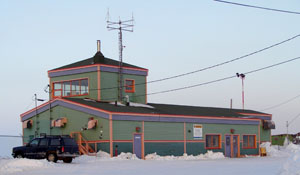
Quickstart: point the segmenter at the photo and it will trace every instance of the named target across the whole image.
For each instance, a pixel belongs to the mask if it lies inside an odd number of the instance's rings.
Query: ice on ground
[[[145,157],[146,160],[192,160],[209,159],[220,159],[225,158],[223,154],[224,153],[219,152],[215,152],[209,151],[207,153],[198,155],[196,156],[191,155],[183,154],[183,156],[160,156],[155,153],[151,154],[149,154],[146,156]]]
[[[0,174],[7,174],[21,172],[28,170],[31,170],[41,168],[47,168],[53,166],[53,163],[50,163],[46,160],[41,160],[23,159],[0,159]]]

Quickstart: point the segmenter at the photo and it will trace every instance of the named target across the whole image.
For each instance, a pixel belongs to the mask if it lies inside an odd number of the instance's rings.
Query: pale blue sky
[[[133,11],[135,22],[134,33],[124,33],[124,61],[142,67],[149,68],[148,80],[154,80],[202,68],[235,58],[281,41],[300,33],[300,15],[288,14],[229,5],[208,0],[180,1],[100,1],[58,0],[32,1],[0,0],[0,57],[2,66],[0,70],[2,83],[0,98],[0,134],[21,134],[20,114],[35,106],[32,100],[33,94],[37,93],[40,98],[47,98],[47,94],[43,90],[48,83],[47,70],[51,69],[93,56],[96,51],[96,40],[100,39],[102,43],[102,52],[106,57],[118,59],[118,36],[116,31],[106,31],[106,14],[109,7],[111,20],[129,19]],[[260,110],[275,105],[300,94],[299,67],[300,61],[296,61],[275,68],[249,75],[245,81],[245,108],[255,110]],[[285,44],[243,60],[207,71],[180,78],[158,83],[149,84],[148,93],[200,83],[233,75],[237,72],[245,72],[300,56],[300,37]],[[176,92],[149,96],[149,102],[219,107],[229,107],[231,97],[235,108],[241,108],[241,80],[237,78],[226,81]],[[273,118],[277,127],[273,134],[286,132],[285,121],[290,120],[300,112],[299,104],[300,98],[281,107],[266,112],[273,114]],[[296,0],[245,0],[241,2],[249,4],[294,11],[300,11],[300,2]],[[300,117],[289,127],[292,133],[299,132]]]

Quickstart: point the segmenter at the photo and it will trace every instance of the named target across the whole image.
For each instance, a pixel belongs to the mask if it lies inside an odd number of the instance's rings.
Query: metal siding
[[[123,152],[126,153],[131,152],[129,153],[133,153],[133,147],[132,143],[116,142],[114,142],[113,145],[113,155],[115,156],[116,145],[118,146],[117,151],[118,151],[118,155]]]
[[[116,73],[106,72],[102,72],[101,75],[101,99],[104,101],[114,101],[118,99],[118,74]],[[136,84],[134,93],[126,93],[125,90],[124,86],[123,88],[123,92],[124,98],[127,94],[128,95],[131,102],[146,104],[146,96],[143,94],[146,94],[146,86],[145,81],[146,83],[146,77],[144,76],[132,75],[124,74],[123,76],[124,82],[125,84],[125,79],[128,79],[135,80],[135,84]]]
[[[123,68],[123,73],[125,74],[138,75],[147,76],[147,71],[134,70]],[[119,68],[111,67],[109,67],[101,66],[101,71],[106,72],[118,73],[119,72]]]
[[[184,146],[183,142],[181,143],[145,143],[145,155],[149,154],[156,153],[159,155],[164,156],[171,155],[178,156],[182,156],[184,153]]]
[[[49,72],[49,77],[51,77],[49,78],[62,76],[69,75],[84,73],[91,72],[96,72],[97,70],[97,66],[93,66],[93,67],[80,68],[68,70],[53,72]]]
[[[257,148],[253,149],[243,149],[243,144],[241,141],[240,146],[240,155],[259,155],[259,143],[257,143]]]
[[[201,142],[187,142],[187,154],[190,155],[195,155],[204,154],[208,151],[205,148],[205,143]]]
[[[260,129],[261,137],[260,138],[262,142],[266,141],[271,142],[271,139],[270,141],[271,137],[271,130],[269,129],[266,130],[262,128],[264,127],[260,126],[261,128]]]
[[[145,141],[150,140],[179,140],[183,141],[184,137],[184,127],[183,123],[175,123],[157,122],[145,122],[144,125],[144,139]]]
[[[142,122],[134,121],[113,121],[113,140],[132,140],[133,138],[133,133],[137,132],[136,131],[136,127],[140,127],[140,132],[142,132]]]
[[[62,81],[67,81],[77,79],[88,78],[89,84],[89,94],[84,96],[75,96],[71,98],[83,98],[85,97],[93,99],[97,99],[98,97],[98,80],[97,72],[86,72],[86,73],[75,74],[73,75],[68,75],[56,77],[50,78],[51,84],[51,86],[53,82]],[[95,67],[96,71],[97,71],[97,67]]]

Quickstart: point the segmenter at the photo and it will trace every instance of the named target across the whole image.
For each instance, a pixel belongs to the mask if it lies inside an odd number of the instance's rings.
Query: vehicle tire
[[[13,157],[16,158],[23,158],[25,157],[21,154],[23,153],[18,153]]]
[[[54,153],[50,153],[47,155],[47,160],[50,162],[52,162],[56,163],[58,159],[57,158],[56,154]]]
[[[70,157],[66,157],[68,158],[64,158],[63,161],[65,163],[71,163],[72,162],[72,158]]]

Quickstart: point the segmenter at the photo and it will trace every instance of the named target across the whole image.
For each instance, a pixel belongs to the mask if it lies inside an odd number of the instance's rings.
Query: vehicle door
[[[49,148],[48,146],[48,151],[55,151],[56,153],[56,151],[61,149],[61,139],[59,138],[51,138],[50,141]]]
[[[48,150],[48,140],[50,139],[46,138],[42,138],[42,140],[41,138],[37,149],[37,158],[41,158],[41,159],[46,157],[46,154]]]
[[[38,146],[40,139],[33,139],[30,143],[26,145],[26,149],[24,155],[26,158],[36,158],[36,154]]]

